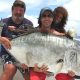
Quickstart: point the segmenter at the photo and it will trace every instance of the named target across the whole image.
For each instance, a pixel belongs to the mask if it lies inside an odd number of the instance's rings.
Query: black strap
[[[80,76],[79,75],[75,75],[74,78],[76,79],[80,79]]]

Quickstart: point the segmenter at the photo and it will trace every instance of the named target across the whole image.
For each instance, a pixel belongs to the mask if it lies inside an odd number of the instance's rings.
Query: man
[[[43,8],[42,10],[41,8],[40,14],[38,20],[38,22],[39,26],[37,28],[41,33],[46,34],[51,33],[50,30],[51,25],[53,21],[53,14],[51,9],[49,8]],[[30,80],[45,80],[46,76],[46,73],[48,69],[48,66],[44,65],[44,64],[40,67],[38,67],[38,64],[35,64],[34,69],[31,69],[30,72]]]
[[[39,27],[38,25],[37,29],[43,34],[47,34],[56,35],[63,36],[66,34],[62,33],[58,32],[58,31],[53,28],[52,29],[53,25],[54,18],[52,10],[49,8],[43,8],[42,10],[41,8],[40,14],[38,20]],[[49,69],[47,65],[45,64],[44,64],[40,67],[38,67],[38,64],[35,64],[33,69],[32,67],[30,70],[30,80],[46,80],[46,76],[49,75],[48,70]],[[73,76],[76,74],[71,71],[70,70],[67,74],[67,76],[69,80],[73,80]],[[67,80],[65,77],[64,80]],[[58,63],[60,61],[59,59]],[[51,74],[52,76],[54,75],[52,74]],[[54,44],[53,43],[53,45],[54,45]],[[61,76],[61,75],[60,74],[60,76]],[[53,78],[53,80],[54,80],[54,79]],[[56,80],[57,80],[57,79],[56,78]]]
[[[21,32],[17,32],[14,30],[18,29],[22,29],[20,30],[24,29],[22,30],[27,29],[26,23],[27,24],[31,26],[33,26],[32,22],[25,18],[24,17],[25,12],[26,10],[26,6],[24,2],[19,0],[17,0],[13,3],[12,8],[12,16],[8,18],[4,19],[3,20],[3,21],[5,24],[3,28],[1,36],[2,34],[3,37],[7,37],[8,39],[12,39],[16,37],[21,34],[23,33]],[[4,55],[8,57],[4,58],[5,63],[4,61],[5,65],[4,68],[4,72],[2,74],[0,78],[0,80],[12,80],[17,70],[17,66],[14,64],[15,60],[9,55],[7,54],[7,50],[6,52],[4,48],[3,45],[1,50],[3,51],[1,51],[2,57],[2,59]],[[20,69],[21,71],[22,73],[22,69]],[[26,68],[25,66],[24,68]]]

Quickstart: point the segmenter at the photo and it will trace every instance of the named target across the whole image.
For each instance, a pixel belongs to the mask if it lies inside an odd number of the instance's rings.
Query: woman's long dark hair
[[[55,29],[60,32],[65,32],[64,29],[68,16],[68,14],[67,10],[63,7],[58,7],[54,9],[53,14],[54,18],[53,19],[52,28]],[[56,25],[55,24],[55,20],[56,16],[59,12],[60,13],[63,15],[62,21],[61,19],[61,22]]]

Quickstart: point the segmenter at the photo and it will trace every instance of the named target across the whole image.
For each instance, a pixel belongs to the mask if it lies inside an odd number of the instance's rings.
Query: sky
[[[32,21],[34,25],[35,28],[38,24],[37,21],[37,19],[38,17],[41,9],[45,7],[50,7],[53,11],[56,7],[61,6],[62,6],[66,8],[68,12],[69,16],[68,15],[68,20],[66,26],[66,28],[64,29],[68,30],[73,28],[73,30],[74,28],[78,36],[80,36],[80,4],[79,6],[80,0],[23,0],[26,4],[26,8],[25,17]],[[11,16],[11,7],[13,3],[15,0],[0,0],[0,19],[3,18],[5,18]]]

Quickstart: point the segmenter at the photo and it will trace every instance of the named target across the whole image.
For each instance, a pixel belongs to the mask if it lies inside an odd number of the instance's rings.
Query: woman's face
[[[48,28],[46,27],[51,27],[51,25],[53,21],[53,16],[51,12],[47,11],[45,12],[44,13],[41,17],[41,23],[42,27]]]
[[[55,23],[60,23],[63,17],[63,14],[59,13],[58,12],[55,16]]]

